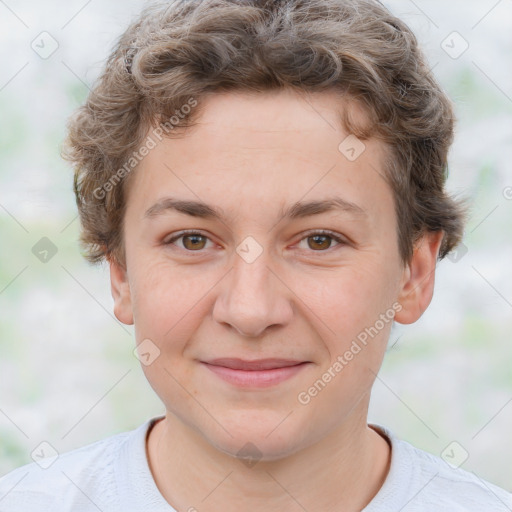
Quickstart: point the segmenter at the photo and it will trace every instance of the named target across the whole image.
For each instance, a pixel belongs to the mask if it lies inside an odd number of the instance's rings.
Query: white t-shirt
[[[177,512],[160,494],[150,471],[146,454],[146,436],[148,431],[160,417],[150,419],[135,430],[115,435],[58,456],[49,467],[43,469],[52,459],[42,459],[14,470],[0,479],[0,512],[146,512]],[[440,458],[415,448],[408,443],[395,438],[391,432],[382,427],[373,426],[389,439],[392,447],[390,471],[384,484],[372,501],[362,512],[512,512],[512,494],[485,481],[473,474],[460,469],[454,469]]]

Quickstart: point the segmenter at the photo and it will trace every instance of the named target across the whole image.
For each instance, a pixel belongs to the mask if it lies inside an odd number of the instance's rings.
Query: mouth
[[[205,363],[221,367],[229,368],[235,370],[255,371],[264,370],[269,370],[289,367],[301,364],[308,361],[289,360],[283,359],[275,359],[245,360],[234,358],[220,358],[209,361],[205,361]]]
[[[308,361],[303,361],[280,359],[245,360],[233,358],[224,358],[208,361],[201,361],[203,365],[217,376],[233,385],[241,387],[258,388],[272,386],[289,379],[298,373],[311,363]]]

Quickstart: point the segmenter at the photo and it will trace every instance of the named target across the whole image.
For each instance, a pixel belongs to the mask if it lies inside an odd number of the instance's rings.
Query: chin
[[[216,449],[230,456],[238,459],[249,467],[251,467],[257,463],[281,460],[300,450],[301,446],[293,439],[288,436],[284,439],[276,439],[270,440],[263,435],[259,438],[253,437],[243,436],[219,440],[214,445]]]
[[[302,427],[292,420],[292,415],[286,419],[287,413],[279,414],[273,412],[266,414],[261,411],[255,411],[254,414],[248,413],[243,417],[227,419],[220,423],[228,430],[232,437],[220,428],[210,435],[203,433],[213,447],[226,454],[247,461],[247,466],[251,468],[251,463],[258,462],[279,460],[291,455],[304,447],[305,443],[304,433],[306,429],[304,425]]]

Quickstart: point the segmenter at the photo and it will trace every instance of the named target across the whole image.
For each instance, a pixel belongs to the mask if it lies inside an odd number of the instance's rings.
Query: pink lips
[[[292,360],[276,359],[265,359],[249,361],[233,358],[222,358],[209,361],[203,363],[208,369],[224,380],[237,386],[246,387],[266,387],[274,385],[284,381],[290,378],[299,372],[308,364],[308,362]]]

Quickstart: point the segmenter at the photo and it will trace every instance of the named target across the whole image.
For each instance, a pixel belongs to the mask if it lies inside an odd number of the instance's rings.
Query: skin
[[[179,511],[268,511],[331,510],[358,511],[368,504],[382,485],[389,469],[390,447],[366,422],[371,388],[382,361],[391,327],[391,321],[305,406],[298,401],[299,393],[309,389],[350,346],[353,340],[395,304],[400,306],[394,321],[411,324],[421,316],[433,297],[434,271],[443,232],[427,233],[417,243],[411,261],[405,266],[399,256],[393,193],[382,177],[386,147],[376,139],[364,140],[365,150],[355,161],[349,161],[337,148],[348,134],[340,127],[339,112],[348,105],[332,91],[305,95],[285,90],[254,94],[235,92],[210,95],[203,105],[199,122],[180,138],[164,139],[145,157],[130,182],[124,228],[126,264],[110,263],[115,315],[126,324],[135,324],[137,344],[149,338],[161,353],[143,372],[166,407],[166,417],[150,431],[147,442],[148,460],[157,485],[164,498]],[[199,362],[219,357],[254,359],[277,357],[311,362],[290,379],[267,389],[244,389],[225,382]],[[282,210],[298,201],[323,200],[336,195],[361,207],[365,215],[337,210],[295,219],[283,218]],[[144,213],[164,197],[205,202],[223,210],[223,220],[197,218],[169,209],[148,218]],[[235,250],[250,235],[264,251],[249,264]],[[237,452],[250,441],[262,456],[251,468],[237,457]],[[171,236],[184,229],[195,229],[207,239],[180,238],[167,245]],[[340,235],[346,243],[311,236],[322,228]],[[353,105],[355,118],[364,121],[365,113]]]

